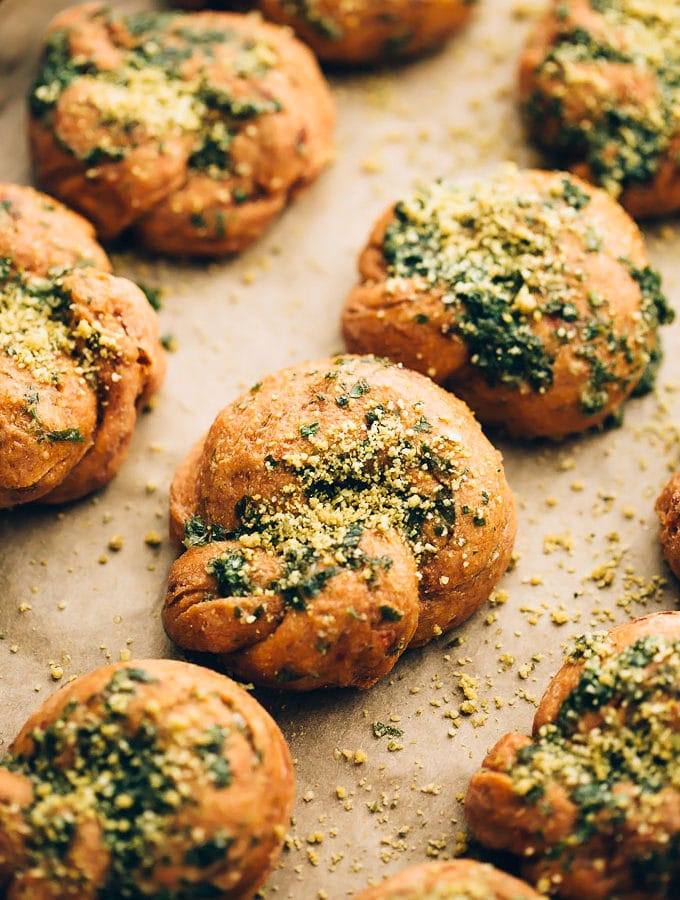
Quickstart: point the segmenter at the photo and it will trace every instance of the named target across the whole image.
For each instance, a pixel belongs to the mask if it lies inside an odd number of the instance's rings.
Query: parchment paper
[[[510,159],[526,166],[540,160],[527,144],[515,107],[515,67],[531,17],[543,4],[501,0],[482,0],[471,25],[441,52],[391,71],[332,77],[338,107],[337,156],[334,166],[289,209],[252,250],[235,260],[193,265],[151,259],[131,251],[113,258],[118,272],[163,289],[162,329],[176,339],[167,379],[154,410],[140,419],[128,461],[115,481],[98,495],[62,509],[32,508],[0,513],[0,753],[29,714],[61,682],[119,658],[177,655],[163,634],[159,614],[172,553],[166,537],[167,490],[175,467],[221,407],[267,372],[300,360],[322,357],[342,348],[338,327],[341,305],[355,278],[355,259],[378,213],[419,178],[473,175]],[[403,867],[432,858],[444,859],[464,849],[464,819],[460,798],[487,748],[506,730],[528,730],[536,702],[559,663],[570,636],[677,604],[677,584],[661,560],[652,503],[679,456],[680,323],[663,330],[666,357],[656,394],[628,404],[623,429],[581,436],[560,444],[502,442],[507,475],[521,506],[517,566],[499,585],[499,594],[459,630],[401,658],[392,674],[367,693],[329,692],[301,696],[258,694],[285,732],[296,760],[298,799],[288,847],[266,888],[266,897],[341,898]],[[0,6],[0,180],[31,183],[25,136],[25,97],[34,72],[41,33],[52,15],[66,4],[57,0],[5,0]],[[646,229],[653,262],[661,269],[670,300],[680,312],[680,230],[670,221]],[[373,737],[376,720],[403,731],[401,737]],[[119,2],[120,9],[153,8],[153,3]],[[158,548],[145,543],[155,532],[164,539]],[[124,544],[116,553],[107,546],[117,536]]]

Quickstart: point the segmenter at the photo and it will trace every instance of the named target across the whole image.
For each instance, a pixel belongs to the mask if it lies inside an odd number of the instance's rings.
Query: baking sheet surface
[[[539,161],[524,137],[515,106],[515,67],[525,33],[542,2],[482,0],[469,27],[437,54],[390,71],[332,78],[338,109],[336,162],[278,221],[252,250],[235,260],[195,265],[152,259],[130,252],[113,256],[117,272],[163,289],[162,330],[176,339],[167,379],[153,411],[139,420],[129,459],[115,481],[98,495],[59,510],[34,508],[0,513],[0,754],[29,714],[59,683],[118,658],[177,655],[164,635],[159,615],[172,553],[166,536],[167,490],[175,467],[221,407],[266,373],[299,360],[326,356],[342,348],[338,325],[343,299],[355,280],[355,259],[377,214],[420,178],[475,175],[508,161],[528,166]],[[402,657],[392,674],[366,693],[336,691],[299,697],[258,694],[285,732],[296,760],[298,799],[287,849],[264,890],[267,897],[341,898],[402,867],[432,858],[444,859],[464,849],[462,794],[488,747],[506,730],[528,730],[536,704],[572,635],[657,610],[676,608],[678,586],[662,561],[657,542],[653,501],[679,459],[680,323],[662,331],[666,357],[655,395],[628,404],[623,428],[554,444],[502,443],[508,479],[519,500],[518,561],[493,598],[462,628]],[[67,4],[54,0],[4,0],[0,6],[0,180],[32,183],[25,139],[25,97],[33,74],[42,31],[53,14]],[[661,269],[671,304],[680,312],[680,228],[671,221],[646,228],[653,263]],[[375,721],[398,728],[402,736],[374,737]],[[153,3],[118,1],[121,9],[153,8]],[[155,532],[163,538],[159,547],[146,543]],[[120,536],[123,547],[116,552],[107,545]]]

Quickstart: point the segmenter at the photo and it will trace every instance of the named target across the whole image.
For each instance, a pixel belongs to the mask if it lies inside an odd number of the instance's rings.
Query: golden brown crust
[[[525,876],[545,892],[559,897],[605,900],[614,896],[634,900],[653,898],[668,900],[676,895],[680,877],[675,848],[680,835],[680,787],[677,768],[677,740],[680,717],[677,694],[680,647],[680,612],[661,612],[616,627],[604,638],[592,636],[584,640],[549,684],[535,716],[533,737],[508,733],[491,749],[469,785],[466,801],[466,815],[474,837],[487,846],[523,856]]]
[[[542,896],[525,883],[487,864],[469,860],[458,859],[444,862],[430,862],[412,867],[357,895],[356,900],[538,900]]]
[[[146,660],[106,667],[82,677],[56,693],[30,718],[11,747],[12,772],[0,767],[0,876],[10,877],[9,898],[95,898],[103,891],[132,884],[146,896],[159,891],[187,893],[212,890],[211,896],[232,900],[250,897],[266,878],[278,857],[293,804],[294,783],[291,757],[281,733],[264,709],[232,681],[209,670],[177,661]],[[58,814],[74,824],[66,840],[54,841],[49,855],[40,850],[47,815],[58,831]],[[60,772],[67,773],[71,788],[52,795],[49,788]],[[117,826],[128,814],[131,818],[129,834]],[[38,737],[51,732],[52,752]]]
[[[62,93],[51,126],[32,118],[29,122],[29,135],[37,181],[44,188],[79,210],[95,224],[99,237],[104,240],[113,238],[184,183],[184,171],[190,154],[191,142],[187,136],[170,136],[162,142],[158,139],[137,138],[138,145],[131,147],[122,161],[101,162],[94,166],[87,166],[74,153],[86,155],[107,138],[107,127],[99,124],[96,103],[96,85],[81,85],[76,82]]]
[[[172,0],[168,5],[175,8],[187,10],[201,10],[206,8],[220,10],[231,10],[236,9],[243,11],[252,8],[253,4],[252,0],[210,0],[210,3],[205,0]]]
[[[598,425],[617,410],[638,384],[656,347],[657,307],[641,290],[640,273],[647,272],[648,260],[641,233],[632,220],[607,194],[563,173],[528,171],[510,173],[469,189],[461,188],[434,185],[417,195],[426,205],[440,190],[443,197],[433,216],[456,215],[452,203],[471,208],[474,225],[461,224],[455,240],[475,242],[482,229],[499,231],[495,238],[507,253],[481,263],[497,267],[487,273],[509,286],[524,247],[503,236],[508,216],[516,218],[513,234],[528,233],[536,246],[523,258],[529,274],[523,286],[508,288],[499,301],[493,286],[483,299],[483,312],[468,312],[464,280],[478,278],[473,265],[459,275],[401,274],[385,256],[388,238],[399,225],[399,208],[392,207],[379,219],[359,260],[360,284],[349,294],[341,322],[346,343],[351,352],[371,352],[392,358],[431,377],[463,398],[486,423],[503,426],[513,436],[560,436]],[[528,360],[523,373],[512,373],[511,328],[516,328]],[[505,363],[477,362],[480,352],[474,341],[483,327],[489,329],[488,339],[479,338],[483,352],[490,344]],[[532,383],[541,354],[545,360],[545,381]],[[508,305],[503,314],[515,317],[508,325],[498,317],[501,304]],[[426,243],[415,251],[424,254],[425,265],[440,265],[429,261]],[[538,210],[539,226],[528,221]],[[462,302],[450,299],[461,289]],[[539,219],[549,204],[544,225]],[[475,325],[470,339],[469,319]],[[421,214],[416,205],[413,220]]]
[[[17,269],[45,275],[50,268],[69,268],[77,266],[91,266],[100,271],[111,272],[111,264],[102,247],[96,242],[94,229],[89,222],[54,199],[29,187],[0,183],[0,258],[11,258]]]
[[[330,157],[334,115],[332,99],[311,52],[284,29],[263,23],[253,16],[218,12],[121,16],[96,3],[74,8],[57,16],[48,32],[44,66],[31,96],[30,136],[38,181],[90,217],[102,237],[111,238],[133,225],[138,239],[156,251],[182,255],[215,255],[238,252],[251,243],[284,207],[294,193],[316,178]],[[50,61],[56,56],[65,73],[55,82]]]
[[[166,630],[180,646],[218,653],[228,668],[257,683],[300,690],[332,685],[368,687],[389,670],[407,645],[420,645],[465,620],[484,601],[507,567],[515,533],[514,502],[504,478],[499,454],[490,446],[465,405],[420,376],[371,358],[346,358],[302,364],[272,375],[220,413],[205,439],[197,444],[175,475],[171,490],[171,533],[175,540],[186,532],[188,550],[173,565],[163,617]]]
[[[260,0],[260,6],[267,17],[282,24],[291,26],[323,61],[343,65],[372,64],[411,57],[438,46],[467,21],[473,7],[469,0],[355,0],[349,4],[340,0]]]
[[[680,472],[675,472],[663,489],[656,501],[655,508],[659,521],[659,538],[664,555],[670,567],[676,576],[680,578]]]
[[[4,259],[0,290],[0,409],[0,508],[40,499],[53,503],[76,499],[107,483],[116,473],[125,457],[138,411],[161,384],[165,369],[165,357],[159,341],[158,321],[142,292],[132,283],[109,274],[110,262],[93,237],[91,225],[50,198],[27,187],[1,186],[0,196],[7,201],[2,214],[11,220],[0,234],[0,256]]]
[[[667,215],[680,208],[680,132],[671,110],[677,99],[677,86],[663,74],[675,71],[678,49],[678,16],[673,4],[656,4],[645,23],[645,8],[632,3],[605,3],[600,12],[587,0],[554,0],[531,34],[522,55],[519,70],[520,93],[533,136],[564,165],[568,165],[575,173],[608,189],[635,218]]]
[[[74,313],[81,321],[91,321],[111,334],[116,334],[116,352],[114,357],[100,361],[97,372],[98,391],[107,401],[100,409],[96,434],[92,447],[55,490],[43,498],[44,502],[59,503],[78,498],[92,492],[110,481],[117,472],[126,456],[138,413],[159,388],[165,374],[166,360],[159,342],[158,323],[156,317],[150,314],[148,302],[137,286],[125,279],[87,273],[69,276],[63,284],[71,293]]]

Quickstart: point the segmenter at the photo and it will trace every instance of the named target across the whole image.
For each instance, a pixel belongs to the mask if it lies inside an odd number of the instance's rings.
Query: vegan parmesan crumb
[[[159,532],[155,530],[150,530],[145,533],[144,538],[144,543],[148,546],[155,548],[159,547],[162,543],[163,539]]]

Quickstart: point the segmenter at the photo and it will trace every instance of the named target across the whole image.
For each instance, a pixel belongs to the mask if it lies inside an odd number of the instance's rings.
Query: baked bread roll
[[[253,17],[226,13],[144,13],[123,15],[97,3],[69,8],[55,17],[48,32],[42,63],[30,95],[30,138],[37,178],[44,187],[92,219],[101,238],[112,238],[131,226],[137,238],[150,249],[169,254],[212,255],[238,252],[255,240],[296,191],[316,178],[330,156],[334,114],[332,98],[311,52],[284,30]]]
[[[676,898],[680,889],[680,867],[677,850],[680,838],[680,612],[663,612],[620,625],[608,633],[584,635],[546,690],[536,713],[532,738],[519,734],[506,734],[489,753],[469,786],[464,810],[474,837],[489,848],[506,850],[522,857],[525,876],[547,895],[586,900]]]
[[[356,900],[540,900],[541,896],[528,885],[490,865],[470,860],[458,859],[444,862],[430,862],[412,867],[357,895]]]
[[[171,489],[171,531],[177,546],[187,550],[172,566],[163,618],[168,635],[183,648],[215,654],[227,669],[256,684],[298,690],[330,686],[368,687],[389,671],[408,646],[420,645],[467,619],[487,597],[509,563],[515,532],[515,505],[503,473],[500,454],[490,445],[466,406],[419,375],[374,358],[347,357],[300,364],[272,375],[223,410],[177,471]]]
[[[635,218],[664,215],[680,210],[680,121],[677,115],[680,93],[677,71],[680,64],[680,6],[672,0],[552,0],[546,13],[529,38],[520,63],[520,94],[532,136],[553,156],[553,160],[608,190]]]
[[[655,506],[660,525],[659,537],[664,555],[671,569],[676,576],[680,578],[680,471],[676,471],[669,480],[657,499]]]
[[[157,317],[140,289],[128,280],[111,276],[108,258],[96,241],[90,224],[49,197],[24,186],[0,185],[0,424],[0,509],[35,500],[54,503],[76,499],[104,485],[116,474],[125,457],[139,410],[159,387],[165,371],[165,356],[160,343]]]
[[[389,209],[378,221],[359,260],[360,283],[348,296],[342,322],[347,347],[353,352],[370,352],[391,358],[428,375],[463,398],[485,423],[503,426],[513,436],[560,436],[598,425],[617,412],[630,394],[650,389],[660,356],[656,329],[674,317],[661,291],[659,275],[650,267],[642,235],[633,221],[608,195],[565,173],[511,170],[476,184],[431,183]]]
[[[308,44],[322,61],[343,65],[372,64],[411,57],[440,45],[468,19],[474,5],[470,0],[353,0],[349,3],[344,0],[260,0],[260,5],[266,16],[274,21],[293,27],[297,35]]]
[[[279,854],[292,809],[294,790],[292,759],[279,729],[263,708],[234,682],[209,670],[177,661],[148,660],[109,666],[83,676],[55,693],[31,716],[0,764],[0,891],[4,885],[8,900],[53,900],[109,898],[179,897],[250,898],[266,878]]]

